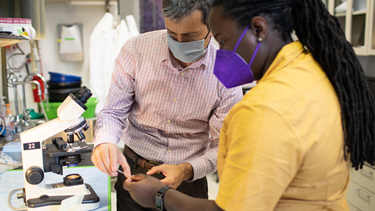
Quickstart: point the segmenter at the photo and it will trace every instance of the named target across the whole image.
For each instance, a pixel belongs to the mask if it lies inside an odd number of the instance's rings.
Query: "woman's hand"
[[[156,203],[155,198],[156,194],[161,188],[165,186],[162,182],[155,178],[151,176],[149,176],[142,174],[138,174],[130,177],[124,182],[123,187],[124,189],[128,191],[133,199],[142,206],[145,207],[156,207]]]

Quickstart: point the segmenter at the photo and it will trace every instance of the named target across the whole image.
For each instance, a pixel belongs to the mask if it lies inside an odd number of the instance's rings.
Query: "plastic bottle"
[[[13,117],[12,112],[9,107],[10,104],[6,104],[7,109],[6,112],[5,121],[6,129],[6,133],[5,135],[6,141],[13,141],[15,138],[15,134],[14,119],[14,115]]]
[[[1,98],[0,105],[0,120],[1,118],[0,125],[0,135],[5,136],[5,122],[6,108],[4,99],[7,98],[2,96]]]

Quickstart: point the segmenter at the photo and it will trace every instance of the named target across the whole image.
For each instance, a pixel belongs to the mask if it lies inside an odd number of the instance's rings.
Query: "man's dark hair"
[[[175,22],[179,22],[182,18],[187,16],[191,14],[192,12],[196,10],[200,10],[202,13],[202,22],[206,25],[208,25],[208,18],[211,4],[212,0],[163,0],[162,5],[163,3],[163,10],[164,16],[170,19]]]
[[[357,169],[361,168],[366,161],[373,165],[375,160],[375,104],[374,99],[368,87],[366,77],[351,44],[346,39],[345,35],[340,26],[338,19],[330,14],[321,0],[214,0],[212,7],[218,6],[222,6],[224,13],[224,17],[228,17],[236,21],[241,28],[247,27],[255,16],[262,16],[269,20],[276,29],[280,32],[283,39],[288,40],[294,29],[299,40],[312,54],[316,61],[320,64],[333,86],[337,94],[341,108],[341,114],[344,139],[344,145],[345,159],[347,159],[349,153],[352,166]]]

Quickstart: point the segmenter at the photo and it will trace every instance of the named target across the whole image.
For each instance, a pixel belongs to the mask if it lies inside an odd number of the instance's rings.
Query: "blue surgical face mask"
[[[167,35],[167,42],[170,50],[175,58],[185,63],[192,63],[198,60],[199,59],[206,53],[207,49],[204,48],[204,44],[206,39],[209,34],[209,31],[208,33],[204,39],[196,41],[188,42],[184,42],[182,43],[175,40],[172,37],[168,32]]]

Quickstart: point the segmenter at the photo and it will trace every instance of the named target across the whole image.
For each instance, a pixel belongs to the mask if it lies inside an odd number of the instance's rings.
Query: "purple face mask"
[[[238,54],[236,52],[237,48],[248,30],[249,27],[247,27],[239,39],[233,51],[223,50],[218,50],[216,55],[216,59],[214,69],[214,74],[219,80],[226,88],[231,88],[245,84],[253,82],[254,78],[253,74],[251,70],[251,66],[256,55],[259,49],[261,42],[259,42],[257,46],[249,64]]]

